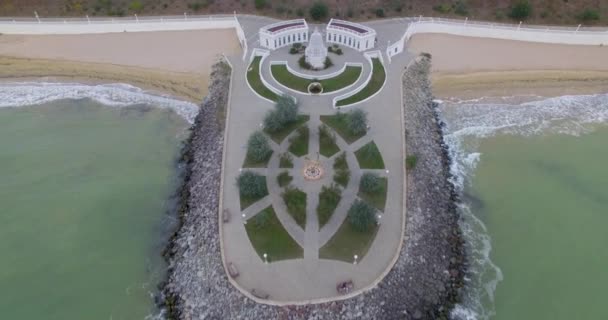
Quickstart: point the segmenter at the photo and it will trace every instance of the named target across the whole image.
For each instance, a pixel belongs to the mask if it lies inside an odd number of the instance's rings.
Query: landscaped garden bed
[[[309,93],[308,88],[311,83],[315,82],[319,82],[323,89],[323,93],[333,92],[347,87],[355,83],[359,79],[362,69],[360,66],[347,66],[341,74],[331,78],[321,80],[309,79],[297,76],[289,71],[286,65],[278,64],[271,66],[271,72],[276,81],[289,88],[304,93]]]
[[[247,80],[252,89],[261,96],[270,100],[275,101],[280,97],[275,93],[265,86],[260,77],[260,73],[259,73],[261,58],[262,57],[258,56],[253,59],[250,65],[247,72]]]
[[[266,181],[266,177],[249,171],[244,171],[238,176],[236,181],[239,192],[240,207],[242,211],[243,210],[268,195],[268,191]]]
[[[373,95],[381,89],[386,79],[386,72],[382,64],[378,58],[372,58],[372,63],[373,67],[372,74],[371,78],[367,85],[360,91],[353,95],[347,98],[337,101],[336,106],[344,106],[348,105],[365,100],[367,98]]]
[[[358,161],[359,165],[361,169],[384,169],[385,167],[382,156],[376,144],[372,141],[365,145],[355,152],[355,155]]]
[[[307,126],[303,126],[298,128],[294,136],[289,139],[290,145],[288,150],[293,154],[298,157],[304,156],[304,155],[308,154],[309,130]]]
[[[319,137],[319,150],[320,154],[328,158],[340,151],[340,149],[336,143],[336,139],[335,136],[329,129],[326,125],[320,125],[318,129]]]
[[[305,193],[299,189],[291,187],[287,187],[285,191],[281,194],[287,208],[288,213],[292,216],[297,224],[305,230],[306,224],[306,213],[307,197]]]
[[[332,180],[343,187],[347,186],[350,179],[350,172],[346,158],[346,153],[344,152],[335,158],[333,167],[334,171],[334,176]]]
[[[319,229],[323,227],[330,219],[338,205],[341,199],[341,188],[334,184],[329,187],[323,186],[319,195],[319,202],[316,210],[317,212],[319,227]]]
[[[364,136],[367,132],[367,117],[364,111],[357,109],[347,113],[338,112],[333,115],[326,115],[320,116],[321,121],[333,129],[349,144],[350,144]]]
[[[260,131],[256,131],[249,137],[247,145],[247,150],[246,157],[243,164],[243,168],[258,168],[267,167],[268,162],[273,152],[273,151],[269,144],[268,138]]]
[[[386,177],[380,177],[376,174],[372,173],[365,173],[362,177],[360,181],[359,191],[358,196],[379,210],[384,211],[385,206],[386,202],[388,181]]]
[[[261,259],[264,259],[264,254],[267,254],[267,262],[273,262],[283,260],[300,258],[303,257],[303,249],[297,243],[288,233],[278,219],[272,206],[269,206],[248,220],[245,228],[248,236],[256,252]]]

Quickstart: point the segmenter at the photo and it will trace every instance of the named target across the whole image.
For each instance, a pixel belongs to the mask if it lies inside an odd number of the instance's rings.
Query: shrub
[[[519,0],[513,4],[509,15],[512,19],[521,20],[523,20],[529,17],[532,13],[532,7],[528,0]]]
[[[312,69],[312,66],[306,61],[305,56],[302,56],[298,61],[298,63],[301,68],[309,70]]]
[[[303,9],[302,8],[298,8],[296,11],[296,15],[301,17],[305,16],[303,15],[305,14]]]
[[[258,9],[263,9],[265,8],[267,4],[266,0],[255,0],[254,5],[255,3],[255,8]]]
[[[355,231],[361,232],[365,232],[369,230],[376,222],[375,209],[370,205],[360,200],[356,200],[353,204],[348,211],[348,220],[350,224]]]
[[[248,171],[243,171],[237,178],[237,185],[239,189],[240,195],[246,197],[264,197],[267,193],[267,188],[265,178],[264,176]]]
[[[362,191],[369,194],[373,194],[377,193],[382,190],[382,185],[380,177],[377,174],[368,172],[363,174],[360,181],[360,186]]]
[[[335,173],[333,178],[335,182],[345,187],[347,186],[350,179],[350,172],[346,158],[346,153],[342,152],[339,156],[336,157],[334,161],[333,168]]]
[[[319,2],[314,3],[310,9],[309,12],[310,15],[313,20],[319,21],[326,18],[328,14],[328,8],[326,4],[322,2],[318,1]]]
[[[600,14],[597,10],[588,8],[583,11],[578,15],[578,19],[584,22],[596,21],[600,19]]]
[[[354,12],[352,8],[348,8],[347,13],[347,17],[352,18],[354,16]]]
[[[288,96],[280,96],[277,100],[274,109],[269,111],[264,118],[263,123],[265,129],[270,132],[275,132],[279,131],[283,129],[289,124],[297,120],[299,107],[295,100]]]
[[[333,64],[332,60],[328,57],[327,56],[324,62],[324,66],[326,70],[328,68],[332,66],[333,66]]]
[[[280,162],[279,167],[282,168],[293,168],[293,163],[292,156],[288,153],[283,153],[280,155],[279,162]]]
[[[261,162],[267,159],[272,154],[272,150],[269,144],[268,139],[260,130],[251,134],[248,140],[247,147],[247,157],[253,161],[257,162]]]
[[[352,135],[358,135],[365,134],[367,130],[367,115],[364,110],[359,109],[355,109],[348,114],[347,121],[347,125],[348,129]]]
[[[300,51],[296,49],[292,47],[291,49],[290,47],[289,53],[292,54],[298,54],[299,52]]]
[[[445,14],[450,12],[451,10],[451,5],[446,3],[442,3],[442,4],[437,5],[433,7],[433,10],[437,11],[437,12]]]
[[[458,14],[459,15],[464,16],[468,15],[468,8],[467,4],[463,1],[457,1],[454,5],[454,13]]]
[[[253,222],[254,226],[258,229],[262,229],[266,227],[271,219],[271,215],[266,213],[265,211],[264,211],[257,214],[251,219]]]
[[[136,1],[132,1],[129,6],[129,10],[136,12],[140,12],[144,8],[144,4],[140,1],[138,0],[134,0]]]
[[[342,49],[340,48],[339,48],[335,50],[335,53],[339,55],[342,55],[343,53]]]
[[[416,165],[418,160],[416,155],[411,155],[407,156],[405,161],[406,163],[406,169],[410,170],[414,168]]]
[[[381,18],[386,16],[385,15],[384,9],[380,8],[377,8],[375,11],[376,16]]]
[[[283,193],[282,192],[282,197],[285,203],[287,210],[294,219],[298,225],[304,227],[306,224],[306,195],[307,194],[296,188],[291,187],[287,187]]]
[[[277,182],[281,188],[289,184],[293,179],[294,178],[290,175],[289,175],[288,171],[282,171],[277,177]]]

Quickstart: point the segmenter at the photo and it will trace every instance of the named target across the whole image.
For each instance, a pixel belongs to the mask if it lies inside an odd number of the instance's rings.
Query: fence
[[[608,44],[608,28],[586,27],[579,26],[575,27],[543,26],[534,26],[524,25],[520,22],[519,24],[509,24],[482,22],[465,20],[460,20],[436,18],[424,18],[420,17],[409,24],[402,38],[393,44],[387,47],[386,53],[389,58],[403,51],[406,43],[414,34],[427,33],[437,33],[463,36],[523,41],[543,43],[578,45],[601,45]]]

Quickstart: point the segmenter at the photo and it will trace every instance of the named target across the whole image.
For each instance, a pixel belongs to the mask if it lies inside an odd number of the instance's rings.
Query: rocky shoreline
[[[420,160],[415,168],[408,174],[406,238],[397,263],[377,287],[349,300],[314,305],[280,307],[258,304],[244,296],[228,282],[221,259],[218,218],[223,141],[223,120],[229,92],[230,67],[222,62],[214,65],[210,81],[209,94],[204,100],[183,152],[184,180],[180,195],[179,211],[180,227],[172,238],[165,255],[169,264],[168,278],[162,287],[161,303],[167,319],[413,319],[446,319],[451,307],[458,299],[464,273],[464,252],[455,205],[457,198],[449,181],[449,160],[442,137],[428,81],[429,59],[423,58],[406,70],[403,80],[404,89],[406,138],[408,154],[416,154]]]

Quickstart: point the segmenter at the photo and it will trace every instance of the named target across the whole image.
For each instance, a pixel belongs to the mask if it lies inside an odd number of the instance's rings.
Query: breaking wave
[[[89,85],[73,83],[18,82],[20,83],[0,83],[0,107],[15,107],[36,105],[63,99],[80,99],[89,98],[100,103],[108,106],[121,107],[137,104],[147,104],[159,108],[172,110],[177,114],[185,119],[188,123],[192,124],[199,110],[198,106],[193,103],[176,99],[168,96],[156,95],[136,87],[126,84],[119,83],[115,84]]]
[[[449,147],[449,153],[453,160],[451,170],[454,185],[465,201],[458,206],[463,218],[462,229],[466,239],[471,273],[465,278],[466,286],[463,302],[455,307],[451,315],[452,319],[465,320],[474,320],[489,319],[495,314],[494,303],[494,293],[498,284],[504,279],[500,268],[492,262],[490,255],[492,247],[490,237],[483,222],[475,215],[472,209],[474,199],[470,199],[466,192],[482,154],[477,151],[481,139],[500,134],[522,135],[557,134],[579,135],[593,131],[593,125],[608,121],[608,94],[572,95],[549,98],[542,98],[530,95],[527,100],[538,99],[521,103],[513,103],[516,97],[484,98],[469,100],[450,99],[446,101],[438,101],[441,119],[445,122],[444,138]]]

